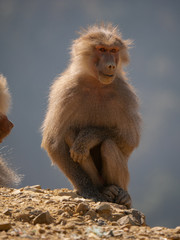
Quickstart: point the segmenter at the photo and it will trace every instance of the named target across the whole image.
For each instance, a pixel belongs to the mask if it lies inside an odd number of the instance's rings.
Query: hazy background
[[[16,168],[18,172],[25,175],[21,186],[39,184],[44,188],[54,188],[71,187],[68,181],[56,167],[52,167],[49,159],[44,151],[40,149],[41,139],[41,134],[39,129],[44,118],[49,87],[53,79],[67,67],[69,56],[69,49],[72,39],[77,37],[76,31],[91,24],[102,21],[110,21],[119,26],[124,38],[134,39],[135,47],[130,50],[131,62],[128,68],[129,75],[141,99],[141,110],[144,122],[141,145],[133,154],[129,162],[131,180],[129,189],[133,199],[134,207],[144,212],[147,218],[147,223],[152,226],[159,225],[174,227],[180,224],[180,157],[180,66],[179,62],[180,50],[180,1],[176,0],[95,0],[30,0],[0,0],[0,72],[6,75],[13,100],[13,105],[9,117],[13,122],[15,126],[11,134],[1,145],[1,153],[5,155],[11,165]]]

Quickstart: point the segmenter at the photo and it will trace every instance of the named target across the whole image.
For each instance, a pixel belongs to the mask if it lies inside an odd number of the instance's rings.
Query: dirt
[[[168,239],[180,239],[180,226],[173,229],[162,227],[157,227],[151,228],[146,225],[145,217],[142,213],[135,209],[128,209],[125,207],[114,203],[100,202],[96,202],[96,203],[89,199],[85,199],[78,195],[75,191],[71,191],[67,189],[57,189],[53,190],[47,189],[43,189],[38,185],[34,186],[28,186],[20,189],[4,188],[0,188],[0,239],[49,239],[53,240],[60,239],[66,240],[71,239],[83,240],[88,239],[153,239],[159,239],[163,240]]]

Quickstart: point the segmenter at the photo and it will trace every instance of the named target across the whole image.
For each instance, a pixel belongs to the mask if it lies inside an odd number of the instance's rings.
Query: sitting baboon
[[[127,191],[129,179],[128,164],[128,159],[134,148],[138,146],[140,138],[140,131],[141,119],[139,113],[139,106],[138,99],[133,88],[129,83],[123,70],[123,65],[129,63],[128,47],[132,42],[129,40],[123,40],[117,28],[110,24],[101,26],[95,25],[80,33],[80,37],[72,42],[71,59],[68,68],[56,79],[51,87],[49,98],[49,103],[45,119],[42,128],[43,137],[42,142],[42,146],[47,152],[53,163],[57,164],[59,167],[69,179],[79,194],[87,198],[92,198],[96,201],[108,201],[126,205],[127,207],[131,207],[131,199]]]
[[[6,78],[2,75],[0,75],[0,143],[2,142],[4,138],[8,135],[13,127],[13,123],[10,121],[8,119],[6,115],[8,111],[9,106],[11,101],[11,99],[8,88]],[[16,184],[19,183],[20,179],[20,178],[13,170],[8,167],[4,160],[0,156],[0,187],[5,186],[11,186]]]

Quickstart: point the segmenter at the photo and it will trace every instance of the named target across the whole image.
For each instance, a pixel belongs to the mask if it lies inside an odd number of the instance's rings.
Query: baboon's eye
[[[99,51],[102,52],[106,52],[106,49],[102,47],[103,48],[99,48]]]
[[[118,51],[118,49],[114,48],[113,47],[110,51],[110,52],[115,53],[119,52]]]

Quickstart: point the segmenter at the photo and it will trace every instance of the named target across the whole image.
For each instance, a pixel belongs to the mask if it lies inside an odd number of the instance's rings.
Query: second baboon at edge
[[[42,140],[42,146],[47,152],[53,163],[57,164],[58,166],[68,178],[80,195],[86,198],[92,198],[96,201],[108,201],[126,205],[127,207],[131,207],[131,199],[128,193],[129,174],[128,167],[128,159],[133,150],[138,146],[140,138],[141,118],[139,114],[139,106],[138,99],[133,88],[128,81],[123,70],[123,66],[129,62],[128,47],[131,43],[129,40],[123,40],[121,35],[117,28],[109,24],[107,25],[94,25],[80,33],[80,37],[73,41],[71,52],[71,59],[68,68],[53,83],[50,91],[48,108],[42,128],[43,139]]]

